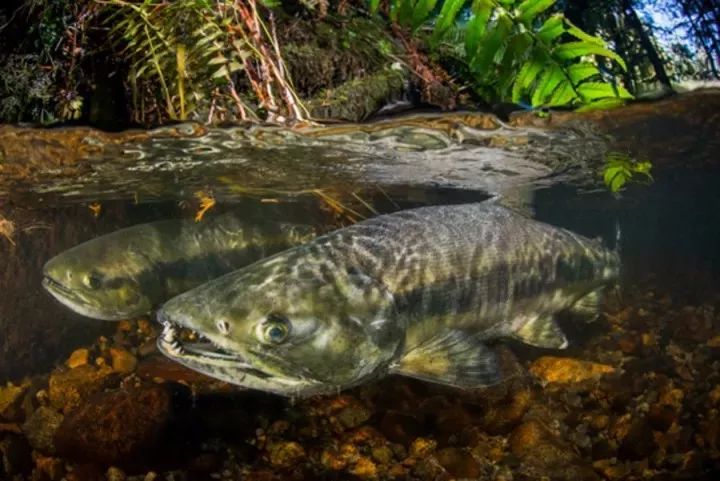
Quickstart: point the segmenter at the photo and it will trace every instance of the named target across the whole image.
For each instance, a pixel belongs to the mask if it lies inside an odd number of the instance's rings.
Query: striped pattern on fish
[[[568,343],[552,317],[559,311],[596,305],[600,289],[618,278],[619,264],[618,254],[605,248],[598,241],[524,217],[492,202],[478,204],[426,207],[382,216],[339,230],[222,277],[168,302],[161,311],[167,325],[179,324],[197,331],[212,341],[212,347],[242,360],[238,373],[248,366],[264,376],[243,376],[242,384],[284,394],[313,393],[352,385],[392,372],[457,386],[474,386],[496,382],[499,374],[487,341],[509,336],[542,347],[564,348]],[[212,376],[213,370],[202,363],[209,348],[181,349],[176,353],[164,348],[164,353]],[[289,333],[281,342],[268,341],[267,326]],[[215,324],[221,318],[230,328],[227,333],[218,333]],[[240,382],[226,374],[227,381]]]

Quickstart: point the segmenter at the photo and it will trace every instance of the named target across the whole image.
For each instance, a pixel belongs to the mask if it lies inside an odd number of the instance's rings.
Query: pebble
[[[85,348],[81,348],[74,351],[69,357],[66,362],[66,366],[72,369],[88,364],[90,354],[89,349]]]
[[[587,380],[596,379],[606,374],[611,374],[617,370],[613,367],[608,365],[582,360],[570,358],[550,356],[543,356],[532,363],[529,369],[531,373],[545,383],[579,383]]]
[[[293,466],[300,462],[306,455],[304,448],[297,442],[289,441],[291,442],[282,442],[272,445],[269,450],[269,458],[272,465],[279,467],[288,468]]]
[[[110,353],[113,371],[123,374],[128,374],[134,372],[138,363],[137,359],[133,354],[126,350],[121,348],[110,348]]]

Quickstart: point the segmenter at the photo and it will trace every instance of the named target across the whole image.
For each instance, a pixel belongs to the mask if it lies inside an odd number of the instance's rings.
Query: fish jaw
[[[176,325],[165,319],[159,318],[163,326],[163,330],[157,341],[157,346],[161,353],[170,359],[200,373],[216,379],[246,388],[267,392],[286,397],[300,398],[337,391],[337,387],[307,378],[292,378],[278,377],[257,368],[251,364],[239,354],[218,346],[209,340],[197,343],[184,342],[179,339],[178,332]]]
[[[116,321],[136,317],[139,313],[131,312],[118,312],[100,308],[93,305],[93,304],[62,284],[58,282],[51,277],[46,275],[42,281],[42,285],[48,293],[49,293],[59,302],[73,311],[83,316],[95,319],[110,321]]]

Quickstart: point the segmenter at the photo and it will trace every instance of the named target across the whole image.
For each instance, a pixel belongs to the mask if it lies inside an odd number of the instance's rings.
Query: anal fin
[[[568,344],[567,338],[552,316],[539,316],[528,321],[519,329],[513,333],[513,337],[527,344],[534,346],[543,348],[562,349],[566,348]]]
[[[392,372],[401,375],[415,378],[430,382],[463,388],[470,388],[481,387],[495,384],[501,381],[501,376],[498,359],[494,351],[472,335],[460,330],[452,330],[435,337],[412,348],[403,356],[398,365],[393,368]]]
[[[598,289],[591,292],[578,300],[568,311],[573,316],[586,322],[594,322],[599,316],[600,312],[600,308],[602,304],[604,295],[604,289]]]

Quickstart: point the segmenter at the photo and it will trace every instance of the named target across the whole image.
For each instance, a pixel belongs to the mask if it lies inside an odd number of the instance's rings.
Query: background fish
[[[71,309],[87,317],[105,320],[121,320],[146,314],[171,297],[261,258],[314,238],[317,232],[309,225],[282,223],[246,223],[234,214],[226,214],[197,222],[190,220],[168,220],[136,225],[85,242],[54,257],[45,264],[43,286],[58,300]]]
[[[512,336],[526,343],[547,348],[565,348],[568,342],[552,316],[569,308],[589,319],[596,318],[600,289],[618,278],[619,256],[596,240],[526,218],[493,202],[467,205],[427,207],[385,215],[333,232],[212,281],[167,302],[157,314],[165,326],[158,343],[163,354],[201,372],[240,385],[291,396],[331,392],[391,373],[459,387],[483,386],[499,381],[497,361],[486,341]],[[206,343],[183,343],[178,340],[177,325],[191,329],[208,339]]]

